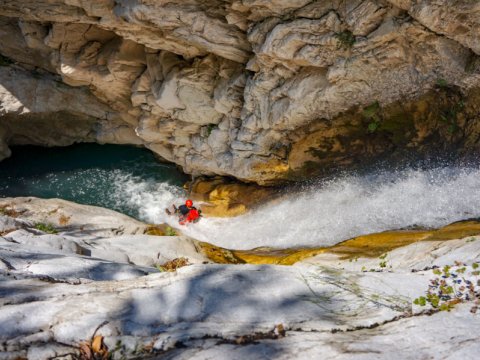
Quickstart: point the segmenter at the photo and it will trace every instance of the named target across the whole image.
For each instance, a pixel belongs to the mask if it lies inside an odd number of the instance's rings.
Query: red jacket
[[[196,221],[200,216],[199,212],[195,209],[191,209],[188,213],[186,217],[182,220],[180,222],[181,225],[183,225],[187,223]]]

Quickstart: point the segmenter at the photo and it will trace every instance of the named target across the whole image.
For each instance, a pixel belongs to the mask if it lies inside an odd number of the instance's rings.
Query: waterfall
[[[426,170],[414,169],[378,172],[365,175],[339,177],[310,185],[300,192],[285,195],[281,198],[266,204],[242,216],[231,218],[204,218],[198,223],[182,227],[184,233],[197,239],[232,249],[248,249],[264,246],[276,247],[319,246],[331,245],[345,239],[369,233],[415,226],[426,227],[439,227],[459,220],[480,217],[480,170],[475,167],[440,167]],[[177,188],[163,183],[149,183],[130,176],[118,175],[115,182],[117,201],[124,201],[129,207],[137,208],[141,219],[148,222],[157,223],[166,222],[173,226],[179,226],[175,218],[166,216],[163,210],[173,202],[180,203],[184,201]]]

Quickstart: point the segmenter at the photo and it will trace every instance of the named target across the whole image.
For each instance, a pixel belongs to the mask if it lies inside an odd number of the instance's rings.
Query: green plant
[[[475,304],[471,311],[476,312],[479,304],[480,292],[480,281],[477,277],[480,275],[480,271],[469,271],[468,265],[457,263],[455,267],[446,265],[442,269],[436,268],[432,272],[436,277],[430,280],[430,284],[425,296],[421,296],[413,300],[413,303],[418,306],[424,306],[429,305],[434,309],[441,311],[449,311],[457,304],[462,302],[473,301]],[[479,263],[473,263],[470,268],[474,270],[479,267]]]
[[[380,126],[381,118],[379,113],[380,111],[380,105],[377,100],[375,102],[369,105],[363,109],[362,113],[362,117],[370,121],[368,125],[368,131],[372,133],[376,131]]]
[[[351,48],[354,44],[356,39],[352,32],[348,30],[346,30],[335,34],[336,39],[337,37],[338,43],[337,48],[342,49],[347,49]]]
[[[218,125],[216,124],[208,124],[206,127],[206,137],[209,137],[210,136],[212,131],[218,127]]]
[[[436,81],[436,85],[441,88],[447,88],[449,86],[448,82],[444,79],[442,78],[438,78]]]
[[[463,101],[464,100],[460,100],[451,107],[447,109],[440,114],[440,120],[446,124],[448,125],[447,130],[450,134],[452,134],[457,131],[459,127],[457,123],[457,114],[464,109],[465,105]]]
[[[57,234],[58,232],[52,224],[44,223],[36,223],[34,226],[34,228],[43,232],[51,234]]]
[[[379,264],[380,268],[386,268],[387,266],[387,262],[386,258],[388,254],[386,253],[382,255],[378,258],[381,260]]]
[[[165,235],[168,236],[177,236],[177,235],[176,231],[172,228],[171,227],[167,227],[165,231]]]

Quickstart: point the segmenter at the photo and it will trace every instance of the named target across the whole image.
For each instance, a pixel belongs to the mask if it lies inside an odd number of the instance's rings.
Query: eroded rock
[[[465,103],[475,103],[480,79],[479,36],[476,30],[478,6],[470,1],[448,2],[361,0],[349,1],[226,1],[149,2],[34,1],[3,1],[0,8],[2,41],[0,51],[9,66],[22,67],[30,71],[21,76],[47,78],[46,71],[68,85],[68,106],[83,115],[93,116],[91,125],[71,133],[56,116],[59,106],[47,101],[42,93],[51,91],[49,86],[33,94],[43,105],[41,124],[19,123],[1,143],[26,143],[64,145],[73,141],[90,141],[139,144],[149,148],[164,159],[181,165],[185,171],[194,175],[224,175],[264,184],[309,178],[314,173],[324,173],[334,166],[347,167],[364,159],[373,160],[413,148],[422,156],[438,143],[453,142],[456,150],[478,152],[478,109],[454,109],[447,122],[460,131],[454,134],[442,131],[442,114],[429,111],[437,105],[437,99],[429,95],[439,82],[456,88]],[[430,129],[421,128],[420,121],[408,129],[413,140],[400,143],[388,137],[370,135],[368,120],[346,122],[345,114],[354,114],[377,102],[392,123],[390,128],[400,128],[403,123],[391,109],[398,103],[410,104],[404,110],[424,112],[416,118],[427,119]],[[71,137],[68,141],[39,140],[49,135],[39,130],[36,140],[26,128],[42,128],[49,117],[53,119],[51,128],[59,128],[51,138]],[[75,87],[88,88],[91,98],[79,97]],[[26,109],[32,102],[17,97],[17,108]],[[104,106],[103,114],[90,112],[99,102]],[[2,103],[12,104],[9,94],[3,92]],[[0,124],[13,121],[3,116]],[[423,136],[434,131],[438,137]]]
[[[272,200],[277,196],[274,189],[262,187],[254,184],[243,184],[236,182],[229,182],[223,178],[205,179],[199,178],[187,185],[192,199],[206,202],[201,206],[202,216],[226,217],[237,216],[245,213],[261,203]]]

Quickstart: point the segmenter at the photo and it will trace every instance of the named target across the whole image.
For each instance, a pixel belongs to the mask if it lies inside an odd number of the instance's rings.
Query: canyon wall
[[[54,146],[83,141],[142,145],[194,175],[224,175],[264,184],[303,179],[368,161],[411,153],[447,152],[476,153],[480,137],[480,14],[480,2],[464,0],[427,1],[417,0],[353,0],[349,1],[275,0],[188,0],[182,1],[160,0],[0,0],[0,159],[10,155],[8,145],[27,144]]]

